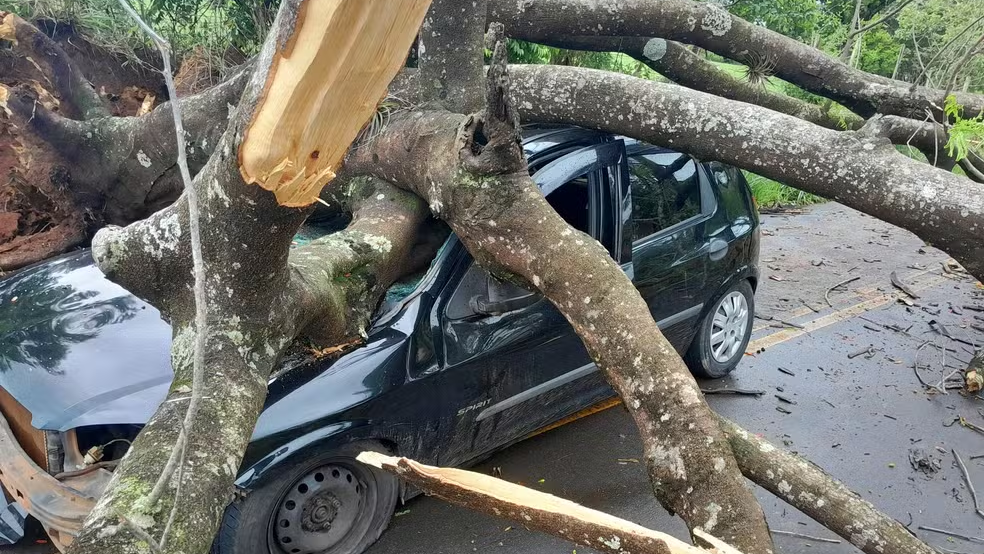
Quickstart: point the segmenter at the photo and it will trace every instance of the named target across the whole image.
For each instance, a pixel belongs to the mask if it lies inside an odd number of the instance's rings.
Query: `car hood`
[[[0,385],[33,414],[33,427],[40,429],[66,430],[85,425],[123,423],[145,424],[165,396],[172,377],[169,353],[171,327],[162,320],[158,311],[105,278],[94,264],[88,251],[63,256],[22,271],[0,282]]]

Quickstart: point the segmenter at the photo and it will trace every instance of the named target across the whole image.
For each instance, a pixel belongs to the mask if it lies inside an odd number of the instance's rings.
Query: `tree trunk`
[[[131,552],[206,552],[228,501],[241,459],[263,405],[269,372],[285,347],[301,332],[321,341],[357,338],[377,302],[406,259],[425,211],[405,193],[362,185],[354,209],[367,213],[343,233],[289,252],[292,237],[310,210],[282,206],[313,201],[397,72],[426,10],[427,0],[405,1],[396,10],[387,0],[347,0],[320,2],[285,1],[240,103],[214,154],[192,184],[200,203],[202,258],[206,269],[207,329],[195,326],[196,302],[190,287],[189,230],[189,195],[150,218],[127,227],[103,229],[94,239],[93,256],[106,275],[161,309],[173,325],[172,366],[176,375],[166,399],[134,442],[70,550],[74,553]],[[204,375],[199,383],[193,369],[197,339],[204,338]],[[364,269],[376,284],[370,287],[364,279],[335,280],[357,268]],[[188,429],[183,426],[192,402],[198,405]],[[358,289],[361,294],[347,294],[346,287]],[[372,224],[384,216],[388,224]]]

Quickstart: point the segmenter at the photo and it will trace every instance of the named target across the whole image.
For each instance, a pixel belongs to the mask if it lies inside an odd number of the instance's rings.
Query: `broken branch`
[[[631,552],[641,554],[705,554],[712,551],[721,554],[741,554],[731,547],[715,544],[715,549],[702,549],[683,542],[673,537],[580,505],[576,503],[489,476],[465,470],[427,466],[406,458],[391,457],[377,452],[365,451],[356,458],[362,463],[391,472],[427,493],[464,507],[493,516],[512,519],[534,529],[586,546],[608,552]]]
[[[839,540],[812,536],[804,534],[786,531],[778,530],[771,530],[771,533],[775,535],[780,535],[789,536],[811,540],[815,541],[828,543],[835,544],[839,544],[842,542]]]
[[[981,511],[978,495],[965,465],[961,458],[955,449],[950,449],[960,469],[973,499],[975,511],[979,516],[984,517],[984,512]]]

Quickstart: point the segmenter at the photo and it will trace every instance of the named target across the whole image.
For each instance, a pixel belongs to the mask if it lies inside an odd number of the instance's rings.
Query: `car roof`
[[[624,141],[627,153],[632,154],[644,150],[648,153],[675,153],[675,150],[647,143],[634,138],[611,134],[600,131],[568,125],[555,125],[533,124],[522,126],[522,134],[524,153],[529,161],[555,148],[570,144],[574,145],[581,144],[586,146],[616,140]]]
[[[608,134],[594,130],[571,126],[561,125],[552,126],[548,125],[529,125],[522,128],[522,133],[524,153],[528,159],[534,157],[543,152],[557,146],[569,143],[581,143],[588,144],[605,142],[612,137]]]

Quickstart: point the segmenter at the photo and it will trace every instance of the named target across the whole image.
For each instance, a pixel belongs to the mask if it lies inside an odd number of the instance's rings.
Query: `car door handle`
[[[718,261],[724,258],[728,252],[729,246],[728,242],[720,239],[713,239],[709,245],[708,252],[709,258],[713,261]]]

